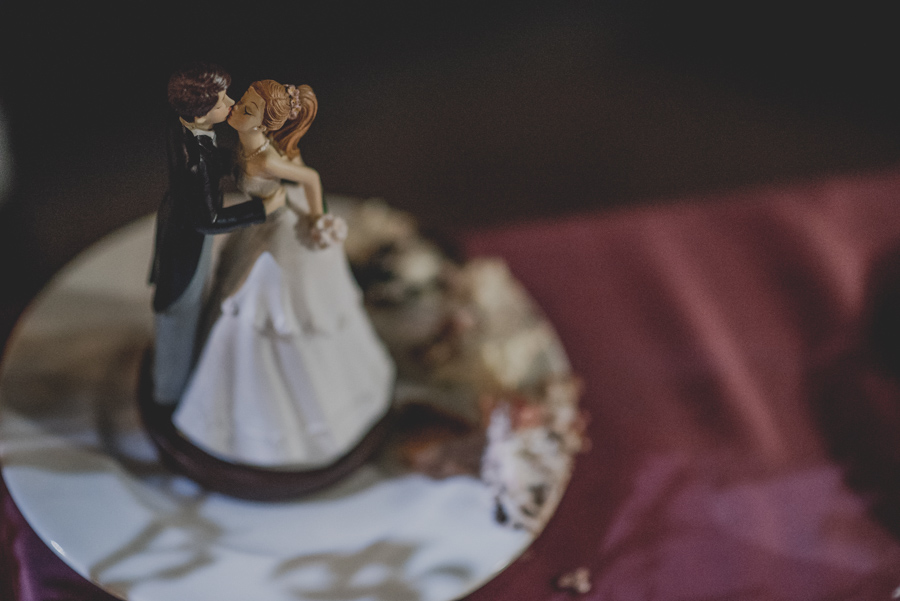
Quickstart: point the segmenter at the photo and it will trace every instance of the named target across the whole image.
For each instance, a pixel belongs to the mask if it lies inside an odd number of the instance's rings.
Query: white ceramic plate
[[[0,377],[0,454],[6,483],[20,510],[41,538],[76,571],[118,597],[136,601],[208,600],[225,601],[300,601],[329,600],[438,601],[455,599],[474,590],[515,559],[533,539],[531,534],[498,526],[492,519],[492,498],[479,480],[464,476],[437,482],[421,476],[394,473],[370,463],[336,486],[298,502],[269,504],[240,501],[200,490],[192,482],[164,471],[139,426],[134,400],[140,358],[152,335],[151,290],[146,284],[154,225],[148,217],[110,236],[73,261],[45,290],[22,319],[8,345]]]

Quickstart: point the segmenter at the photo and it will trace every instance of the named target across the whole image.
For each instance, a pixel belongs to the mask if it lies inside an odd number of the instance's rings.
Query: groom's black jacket
[[[155,312],[162,312],[182,295],[197,269],[205,234],[224,233],[243,226],[264,222],[266,217],[262,200],[256,199],[224,208],[220,182],[229,165],[227,152],[216,148],[208,137],[193,135],[173,114],[167,128],[167,151],[169,171],[169,188],[161,203],[157,217],[156,246],[149,282],[156,285],[153,306]]]

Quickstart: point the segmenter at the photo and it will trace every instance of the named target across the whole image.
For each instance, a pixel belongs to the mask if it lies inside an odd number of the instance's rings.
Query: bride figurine
[[[303,164],[297,144],[316,116],[317,102],[310,86],[286,86],[271,80],[255,81],[232,110],[227,122],[238,132],[241,146],[238,182],[243,192],[278,207],[264,223],[235,232],[223,251],[211,306],[219,307],[189,382],[171,421],[189,442],[218,460],[271,471],[322,471],[352,454],[387,413],[391,403],[395,368],[367,317],[343,249],[346,224],[325,212],[319,173]]]

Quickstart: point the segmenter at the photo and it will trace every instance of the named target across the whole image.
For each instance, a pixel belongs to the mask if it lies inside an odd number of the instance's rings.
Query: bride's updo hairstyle
[[[273,140],[279,148],[289,159],[299,155],[298,142],[309,128],[316,115],[317,109],[317,100],[311,87],[307,85],[295,86],[286,86],[273,80],[261,80],[250,85],[262,98],[266,104],[262,124],[270,133]]]

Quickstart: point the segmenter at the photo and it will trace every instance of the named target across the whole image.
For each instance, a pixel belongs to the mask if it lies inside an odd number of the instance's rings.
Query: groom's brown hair
[[[168,101],[173,110],[186,121],[192,121],[197,117],[203,117],[217,105],[219,92],[226,90],[231,83],[231,77],[224,69],[212,63],[196,62],[183,67],[171,75],[168,85]]]

